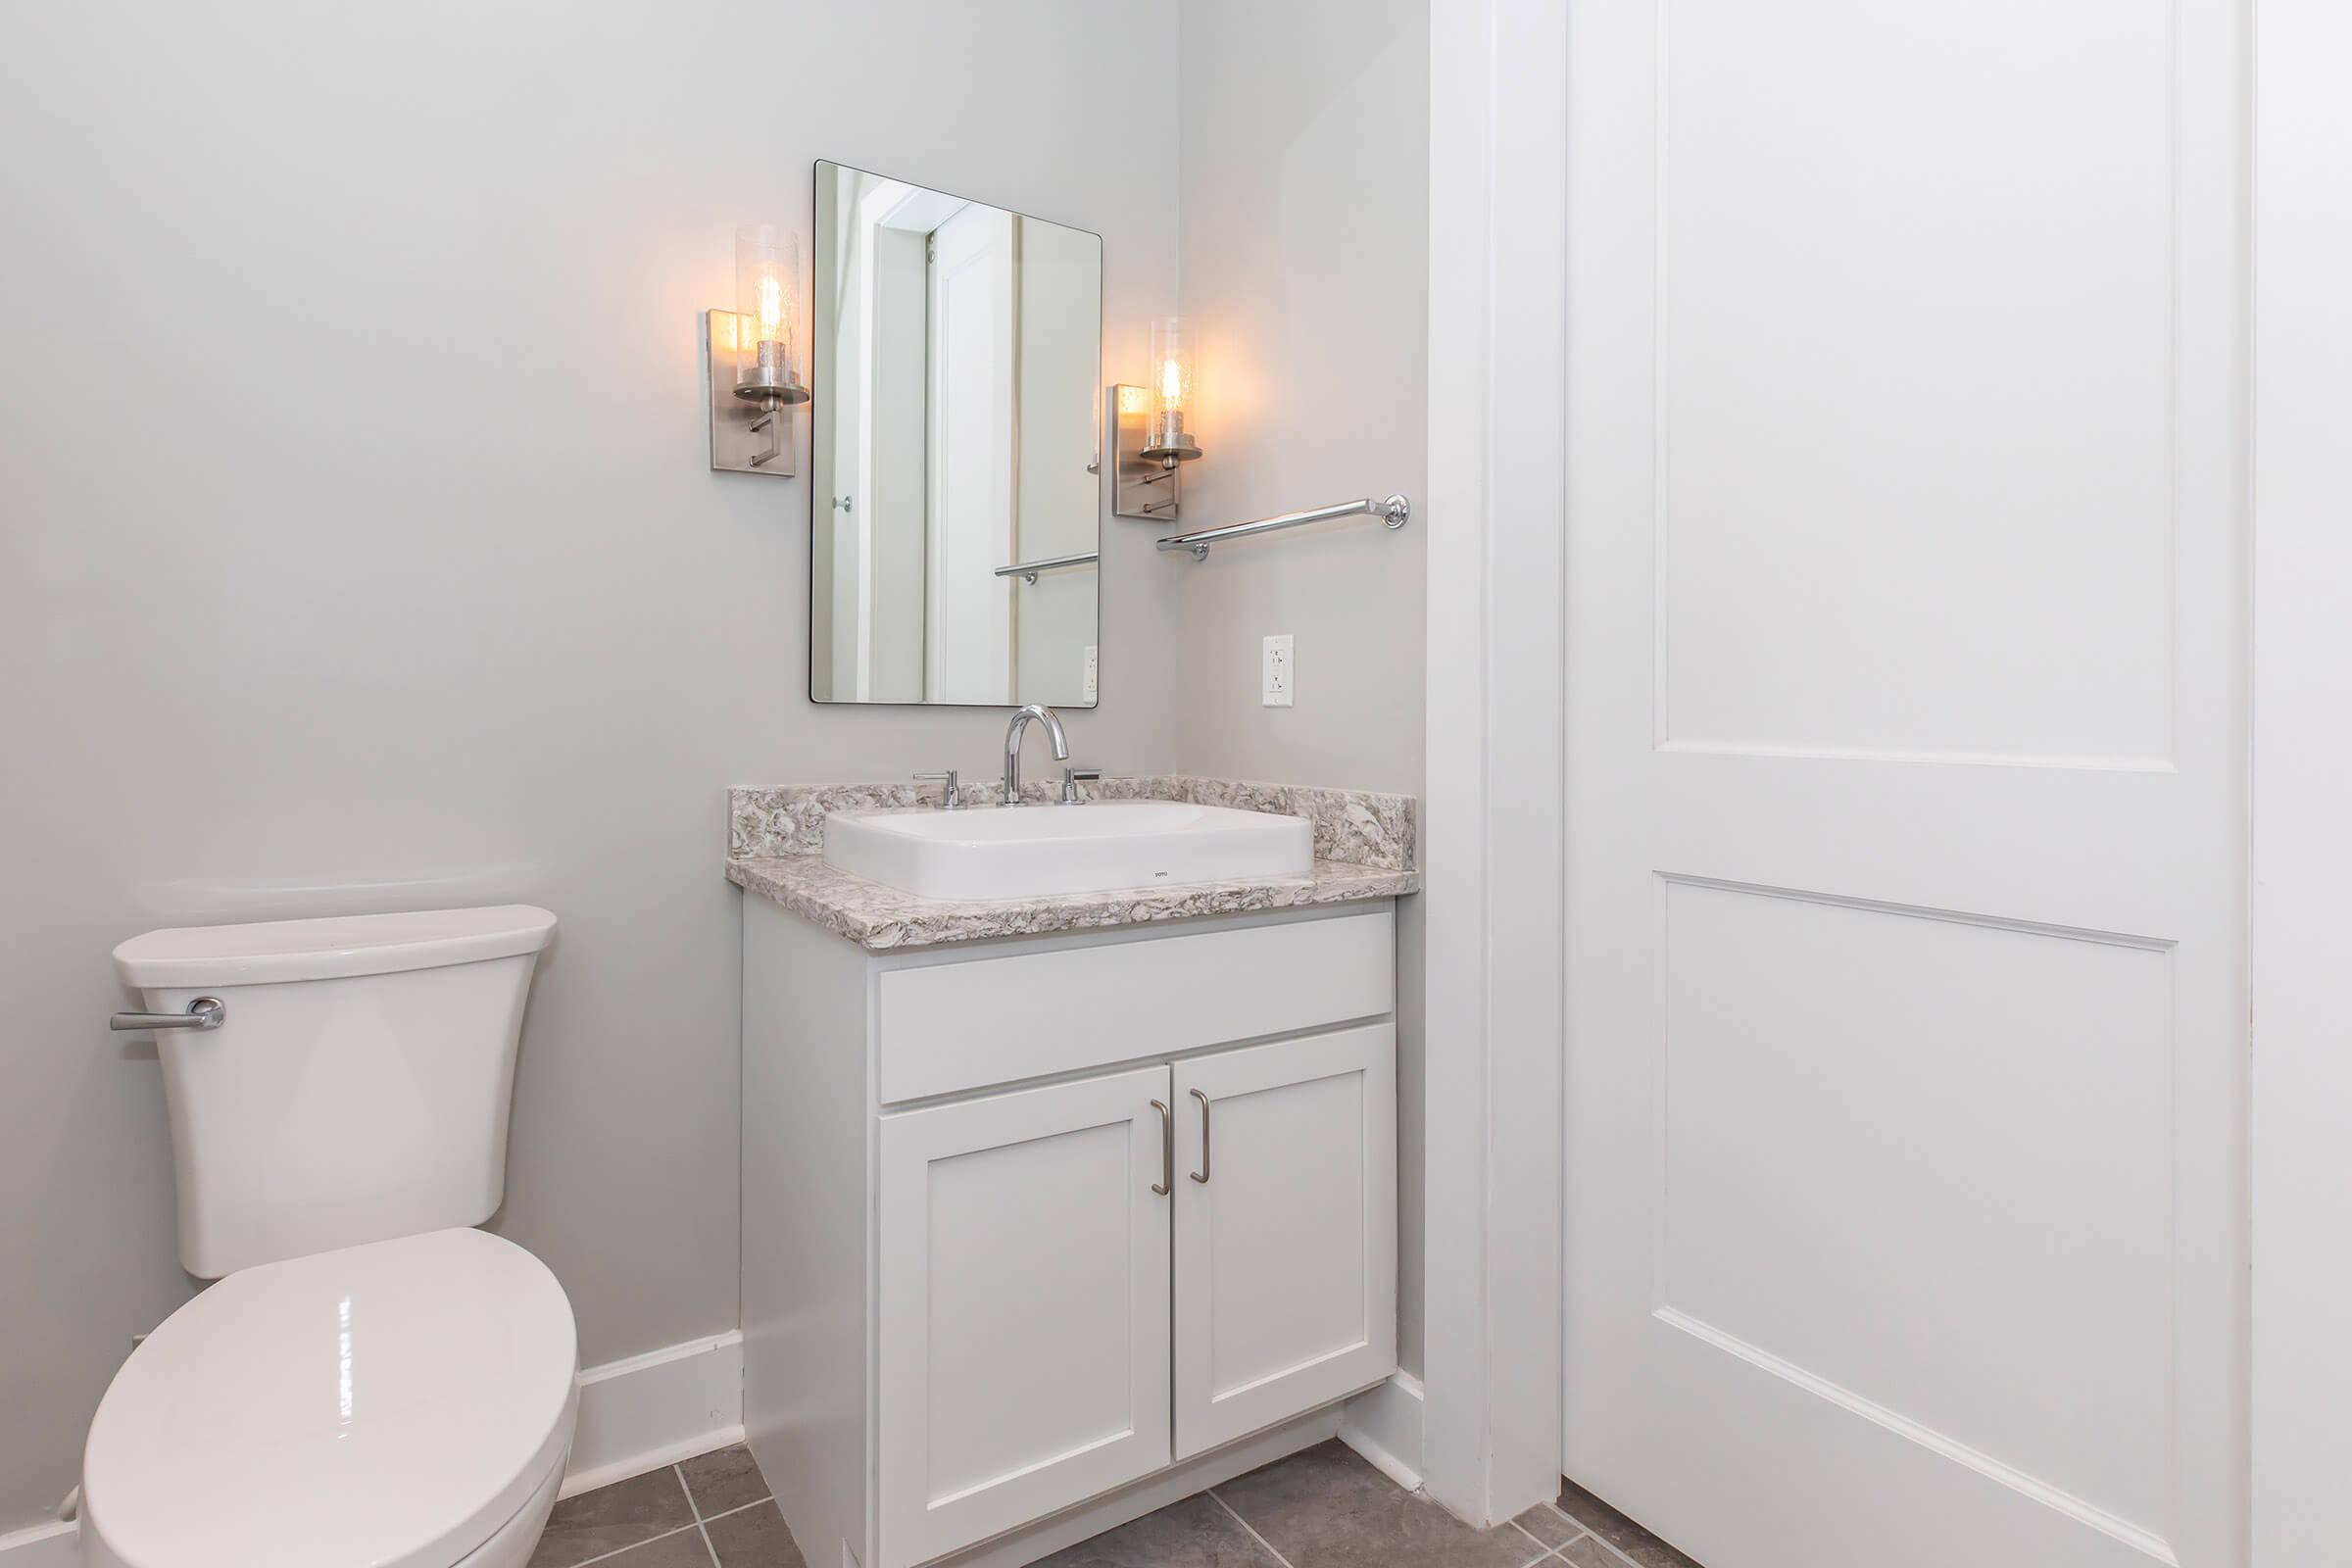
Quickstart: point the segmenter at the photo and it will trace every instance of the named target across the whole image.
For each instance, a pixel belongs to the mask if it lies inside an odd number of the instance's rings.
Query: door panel
[[[1954,8],[1834,0],[1677,0],[1657,6],[1655,191],[1659,740],[1671,746],[2017,759],[2158,760],[2168,753],[2172,368],[2173,6],[2137,0],[2020,0]]]
[[[889,1116],[880,1125],[879,1201],[881,1555],[884,1568],[902,1568],[1031,1520],[1159,1468],[1169,1461],[1169,1200],[1152,1189],[1163,1179],[1162,1110],[1170,1093],[1168,1069],[1154,1068]]]
[[[2128,1519],[2161,1516],[2169,1283],[2170,1074],[2163,1069],[2172,974],[2162,947],[2069,938],[1750,889],[1668,881],[1663,886],[1663,1076],[1657,1294],[1678,1326],[1770,1352],[1812,1377]],[[1757,1051],[1758,1041],[1802,1042],[1800,1052]],[[1968,1376],[1952,1376],[1954,1352],[1968,1352]]]
[[[1175,1065],[1180,1178],[1176,1184],[1175,1348],[1176,1458],[1185,1458],[1373,1384],[1396,1368],[1396,1227],[1394,1027],[1382,1024],[1197,1058]]]
[[[2246,580],[2241,5],[2232,0],[1890,6],[1860,0],[1593,0],[1570,22],[1566,1471],[1713,1568],[2234,1566],[2245,1561],[2244,841]]]

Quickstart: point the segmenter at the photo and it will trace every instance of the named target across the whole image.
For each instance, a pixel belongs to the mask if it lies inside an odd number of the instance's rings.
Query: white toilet
[[[157,1029],[175,1155],[181,1262],[215,1284],[172,1315],[122,1365],[96,1411],[83,1459],[82,1551],[96,1568],[518,1568],[541,1536],[564,1472],[576,1415],[576,1339],[569,1302],[551,1271],[522,1248],[473,1228],[500,1204],[516,1047],[529,979],[557,922],[544,908],[510,906],[153,931],[116,949],[117,970],[158,1015],[213,1017],[213,1026]]]

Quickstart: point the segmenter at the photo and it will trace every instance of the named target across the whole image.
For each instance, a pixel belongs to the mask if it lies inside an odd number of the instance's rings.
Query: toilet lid
[[[452,1229],[262,1265],[228,1275],[174,1312],[128,1359],[110,1386],[91,1427],[83,1467],[85,1524],[127,1568],[448,1568],[513,1517],[566,1453],[575,1400],[576,1346],[570,1304],[551,1271],[522,1248],[478,1230]]]

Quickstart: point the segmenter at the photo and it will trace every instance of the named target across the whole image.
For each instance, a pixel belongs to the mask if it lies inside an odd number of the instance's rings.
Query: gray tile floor
[[[529,1568],[575,1568],[588,1563],[628,1568],[805,1568],[760,1471],[747,1448],[738,1446],[567,1498],[557,1503]]]
[[[1425,1499],[1398,1488],[1344,1445],[1332,1440],[1047,1557],[1038,1568],[1698,1568],[1695,1564],[1586,1492],[1567,1484],[1558,1504],[1544,1504],[1490,1532],[1475,1531]],[[740,1446],[559,1502],[530,1568],[805,1568],[756,1462]]]

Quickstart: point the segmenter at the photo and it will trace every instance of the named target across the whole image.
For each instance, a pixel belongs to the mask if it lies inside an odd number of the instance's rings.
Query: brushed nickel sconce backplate
[[[1143,455],[1149,438],[1151,398],[1146,387],[1113,384],[1106,391],[1105,423],[1114,433],[1112,511],[1114,515],[1162,521],[1173,520],[1179,515],[1180,468]]]
[[[710,412],[710,466],[713,470],[790,476],[796,472],[790,408],[809,401],[808,390],[794,385],[773,399],[747,396],[736,387],[736,336],[738,325],[751,319],[731,312],[713,309],[705,313],[703,368]]]

